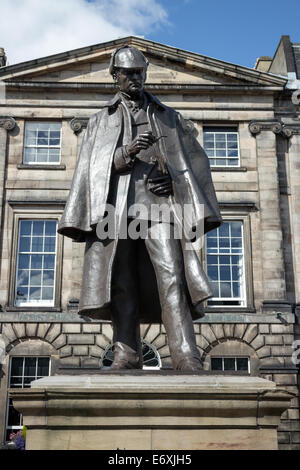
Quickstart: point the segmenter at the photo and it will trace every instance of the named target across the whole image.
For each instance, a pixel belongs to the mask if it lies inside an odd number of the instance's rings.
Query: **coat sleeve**
[[[91,117],[88,123],[86,131],[83,138],[73,178],[69,195],[64,212],[58,225],[58,233],[71,238],[78,242],[85,241],[86,235],[92,231],[91,225],[90,194],[89,171],[89,165],[95,137],[97,130],[100,112]]]
[[[206,233],[216,228],[221,225],[222,220],[211,175],[209,160],[206,153],[179,112],[177,115],[177,128],[179,133],[182,137],[184,147],[187,149],[186,156],[189,160],[190,167],[200,191],[205,197],[207,215],[204,221],[204,232]]]

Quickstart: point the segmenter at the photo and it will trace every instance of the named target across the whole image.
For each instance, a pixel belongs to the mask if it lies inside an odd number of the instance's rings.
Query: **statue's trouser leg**
[[[122,356],[122,363],[124,363],[127,350],[131,365],[133,365],[133,353],[137,351],[137,357],[141,356],[140,329],[138,314],[138,302],[136,262],[136,241],[129,239],[120,239],[118,244],[113,267],[111,288],[112,304],[112,309],[113,339],[114,343],[121,343],[126,347],[115,347],[115,354]],[[143,367],[140,357],[135,368]],[[125,346],[131,348],[132,351]]]
[[[201,369],[200,356],[196,343],[192,319],[186,295],[186,290],[184,272],[184,265],[180,240],[174,238],[173,231],[173,227],[166,223],[160,223],[150,227],[148,234],[148,238],[144,241],[156,274],[157,281],[162,312],[162,321],[165,327],[168,339],[171,357],[174,369],[179,370],[197,370]]]

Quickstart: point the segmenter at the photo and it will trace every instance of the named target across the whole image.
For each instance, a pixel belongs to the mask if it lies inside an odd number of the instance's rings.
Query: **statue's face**
[[[121,91],[122,91],[133,97],[137,97],[142,93],[144,84],[146,79],[146,68],[120,68],[116,70],[117,83]]]

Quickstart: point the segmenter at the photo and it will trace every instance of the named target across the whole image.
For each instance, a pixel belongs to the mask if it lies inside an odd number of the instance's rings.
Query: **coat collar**
[[[149,102],[153,102],[156,106],[162,110],[164,110],[168,108],[162,103],[153,95],[146,91],[144,91],[149,101]],[[121,97],[119,91],[113,98],[104,105],[104,107],[111,108],[116,108],[120,102],[121,101]]]

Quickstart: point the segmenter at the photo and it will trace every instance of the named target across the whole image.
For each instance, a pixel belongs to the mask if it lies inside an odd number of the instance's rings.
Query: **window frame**
[[[247,373],[249,376],[251,373],[251,359],[249,356],[243,355],[239,356],[233,355],[222,355],[216,356],[212,355],[210,358],[210,370],[214,372],[218,372],[229,373],[233,372],[234,373]],[[248,363],[248,367],[247,370],[238,370],[237,367],[237,359],[247,359]],[[234,370],[226,369],[224,367],[224,360],[227,359],[235,359],[235,368]],[[214,369],[212,367],[212,360],[215,359],[221,359],[222,361],[222,370]]]
[[[11,384],[11,371],[13,359],[18,358],[23,358],[22,377],[21,375],[23,384],[25,376],[24,374],[25,360],[27,358],[36,358],[36,373],[37,371],[37,360],[41,358],[45,358],[49,359],[49,364],[48,375],[43,377],[47,377],[51,376],[52,366],[51,355],[42,355],[38,356],[34,355],[13,355],[9,357],[9,369],[7,387],[8,390],[12,389]],[[23,425],[17,426],[9,426],[8,423],[9,415],[9,411],[11,400],[7,393],[6,407],[5,412],[5,441],[8,430],[10,433],[20,431],[23,427]],[[30,387],[20,386],[22,387],[13,387],[13,389],[17,388],[22,389]],[[16,410],[20,416],[20,422],[22,419],[22,414]],[[37,377],[41,377],[36,374],[33,380],[37,380]]]
[[[237,133],[237,144],[238,156],[233,158],[238,159],[238,165],[212,165],[211,162],[212,159],[225,159],[229,163],[230,159],[228,161],[228,156],[222,157],[210,157],[207,155],[210,167],[212,170],[219,169],[224,169],[233,170],[241,168],[241,153],[240,140],[239,123],[203,123],[202,128],[202,142],[203,148],[206,153],[207,154],[207,150],[204,145],[204,140],[206,128],[226,128],[231,129],[229,128],[235,129],[231,133]],[[223,133],[230,133],[229,131]]]
[[[63,208],[58,208],[59,204],[57,204],[57,207],[53,208],[48,204],[36,203],[36,207],[29,207],[25,205],[14,210],[13,219],[13,228],[12,233],[10,269],[8,302],[7,311],[31,311],[35,312],[40,311],[61,311],[62,266],[63,242],[63,238],[60,234],[56,233],[56,251],[55,272],[54,295],[54,299],[53,306],[45,305],[41,304],[36,306],[28,305],[19,306],[15,305],[15,298],[17,275],[17,263],[19,239],[19,224],[20,220],[55,220],[58,222],[63,212]]]
[[[62,120],[37,119],[28,119],[24,121],[23,141],[22,156],[22,160],[21,167],[33,167],[40,166],[44,167],[51,166],[49,167],[56,166],[61,166],[62,148],[62,134],[63,124]],[[42,146],[34,145],[30,146],[26,145],[26,125],[29,123],[59,123],[61,127],[60,128],[60,146],[50,146],[40,145]],[[55,148],[59,148],[59,157],[58,161],[52,162],[25,162],[25,148],[44,148],[48,149]]]
[[[226,208],[220,204],[223,221],[242,221],[243,225],[244,267],[244,279],[245,301],[245,306],[237,305],[216,305],[208,304],[208,301],[205,301],[204,305],[206,313],[216,313],[222,311],[226,312],[239,311],[255,312],[254,305],[253,279],[252,262],[251,237],[251,225],[249,209],[239,209],[238,211],[230,208]],[[202,253],[202,260],[205,273],[207,273],[206,246],[206,237],[205,235]]]

